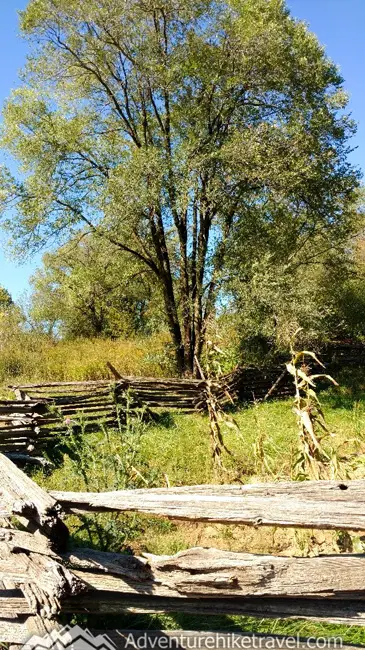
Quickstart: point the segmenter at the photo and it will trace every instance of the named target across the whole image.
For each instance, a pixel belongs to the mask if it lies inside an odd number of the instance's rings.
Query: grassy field
[[[234,415],[241,431],[227,430],[225,439],[234,456],[225,456],[226,470],[218,475],[212,464],[207,416],[162,413],[157,423],[146,424],[140,420],[132,421],[126,430],[108,432],[101,427],[100,432],[59,444],[58,450],[63,460],[50,475],[36,473],[36,480],[49,489],[76,490],[104,490],[121,488],[188,485],[211,482],[250,482],[292,479],[298,446],[297,425],[290,400],[238,407]],[[171,554],[195,545],[216,547],[229,550],[304,556],[346,551],[365,552],[365,540],[356,535],[338,534],[334,532],[286,530],[268,527],[258,530],[249,527],[169,522],[155,518],[132,515],[104,515],[69,518],[74,544],[84,544],[112,550],[132,549],[136,553],[147,551],[159,554]],[[321,399],[333,437],[328,440],[328,449],[341,458],[336,476],[365,478],[365,379],[363,373],[348,371],[339,375],[340,387],[321,392]],[[210,618],[173,616],[118,617],[118,627],[133,627],[203,629],[239,629],[260,632],[325,636],[341,635],[346,642],[365,644],[365,628],[322,625],[306,622],[257,620],[245,617]],[[102,627],[116,622],[104,618],[97,623]]]

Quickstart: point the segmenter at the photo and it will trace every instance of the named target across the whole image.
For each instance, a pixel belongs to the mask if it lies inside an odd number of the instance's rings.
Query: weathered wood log
[[[4,403],[5,402],[0,403],[0,412],[2,415],[18,413],[16,414],[29,414],[35,412],[39,413],[47,411],[46,404],[38,402],[24,402],[26,403],[9,401],[10,402]]]
[[[18,616],[28,612],[35,616],[50,618],[60,613],[63,598],[78,594],[85,589],[85,585],[61,563],[54,549],[65,549],[69,531],[59,517],[60,508],[56,502],[8,459],[0,454],[0,503],[21,520],[25,519],[31,532],[14,529],[8,520],[6,527],[0,528],[0,583],[6,590],[15,592],[19,588],[22,598],[14,593],[3,596],[9,598],[14,609],[10,610]],[[0,603],[0,618],[9,618],[10,614],[8,605]]]
[[[35,389],[37,388],[44,389],[52,387],[81,387],[79,386],[94,387],[103,386],[115,383],[108,380],[89,380],[87,381],[76,381],[54,382],[49,382],[28,384],[20,386],[16,385],[9,385],[8,388],[12,390],[18,390],[27,391],[27,389]]]
[[[26,616],[22,615],[16,620],[0,620],[0,643],[7,643],[16,644],[22,646],[32,635],[43,636],[60,627],[60,625],[54,620],[48,620],[38,615],[30,616]]]
[[[168,386],[174,385],[179,386],[199,386],[202,384],[202,380],[198,379],[162,378],[148,377],[122,376],[121,382],[129,384],[157,385]],[[27,391],[27,389],[57,387],[81,387],[113,385],[118,385],[119,381],[112,381],[109,379],[104,380],[71,381],[59,382],[50,382],[27,384],[19,386],[11,385],[8,387],[13,390],[19,389],[22,390]]]
[[[222,486],[213,485],[191,486],[187,487],[128,490],[105,493],[78,493],[53,491],[49,493],[67,510],[73,512],[133,511],[176,519],[254,525],[352,530],[365,530],[365,480],[343,481],[322,481],[292,482]]]
[[[21,453],[25,453],[29,451],[29,447],[31,444],[29,439],[22,440],[18,439],[13,440],[11,439],[6,439],[0,442],[0,453],[4,453],[7,454],[8,452]]]
[[[151,405],[171,408],[194,409],[196,402],[201,400],[204,383],[199,380],[163,379],[147,378],[123,377],[115,382],[108,380],[102,380],[94,382],[48,382],[44,384],[34,384],[18,387],[11,387],[15,390],[27,391],[27,395],[34,399],[46,398],[52,400],[57,404],[60,399],[64,404],[67,399],[76,399],[78,394],[84,400],[88,393],[92,397],[109,394],[114,388],[117,393],[122,394],[125,390],[130,389],[137,400]]]
[[[56,500],[52,497],[27,476],[10,460],[0,453],[0,509],[9,511],[27,521],[29,529],[33,531],[39,530],[48,536],[57,548],[64,549],[67,543],[68,535],[68,529],[59,517],[60,507]]]
[[[84,402],[87,403],[91,403],[96,400],[101,401],[106,400],[110,400],[111,396],[111,392],[110,389],[103,389],[101,390],[97,390],[85,393],[79,393],[75,395],[68,393],[67,394],[59,393],[55,394],[55,400],[57,400],[57,403],[61,405],[66,404],[71,404]],[[52,395],[47,391],[47,397],[43,398],[43,401],[49,406],[53,403],[52,399]]]
[[[7,548],[11,553],[16,552],[23,551],[37,553],[51,557],[57,557],[54,551],[53,552],[51,541],[43,535],[37,535],[24,531],[9,527],[0,527],[0,543],[6,544]]]
[[[77,549],[66,555],[67,562],[75,574],[93,589],[139,595],[147,594],[163,597],[215,598],[230,599],[237,596],[258,597],[306,597],[346,599],[365,598],[365,555],[340,555],[309,558],[281,557],[236,553],[215,549],[193,548],[170,556],[145,555],[141,558],[113,553],[103,553],[86,549]]]
[[[33,428],[29,426],[30,427],[28,427],[13,425],[12,427],[0,428],[0,439],[7,436],[11,434],[13,438],[18,437],[24,436],[24,434],[28,434],[33,433]]]
[[[72,404],[71,405],[67,404],[58,405],[59,411],[63,416],[70,413],[84,412],[83,413],[103,411],[110,411],[115,409],[116,407],[115,403],[110,400],[106,402],[86,402],[88,403],[83,402]]]
[[[46,618],[50,618],[59,613],[62,599],[78,594],[85,589],[84,584],[73,574],[55,559],[47,555],[31,552],[26,553],[22,552],[13,553],[7,542],[0,542],[0,581],[10,581],[20,588],[33,614],[40,614]]]
[[[12,619],[16,620],[18,616],[31,614],[32,610],[29,604],[19,589],[6,589],[0,588],[0,626],[2,619]]]
[[[314,621],[348,625],[365,626],[365,602],[361,600],[346,601],[288,598],[283,599],[269,598],[239,598],[225,599],[217,598],[208,599],[170,598],[157,597],[149,595],[137,596],[108,592],[90,591],[65,601],[63,607],[63,612],[105,615],[128,613],[162,613],[166,612],[197,614],[204,616],[231,615],[243,615],[261,618],[278,619],[306,619]]]
[[[13,413],[6,415],[0,415],[0,425],[3,423],[13,422],[18,420],[23,424],[31,424],[35,421],[34,420],[33,414],[22,414],[14,412]]]

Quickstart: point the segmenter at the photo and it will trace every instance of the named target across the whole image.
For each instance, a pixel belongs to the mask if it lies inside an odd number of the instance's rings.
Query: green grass
[[[208,422],[204,415],[163,414],[158,422],[138,429],[138,445],[133,449],[135,437],[132,429],[126,438],[122,432],[112,432],[108,443],[103,432],[87,437],[87,485],[78,465],[66,456],[63,463],[50,475],[37,474],[36,479],[49,489],[72,490],[97,489],[170,485],[174,486],[214,482],[227,482],[238,479],[243,482],[290,480],[298,443],[296,420],[292,410],[291,399],[238,408],[234,415],[240,429],[240,435],[230,429],[225,432],[225,440],[234,455],[225,457],[227,471],[218,477],[212,466]],[[99,526],[107,530],[106,541],[114,551],[130,545],[135,552],[174,553],[182,549],[198,545],[256,552],[306,555],[309,551],[316,553],[341,552],[340,537],[331,532],[265,528],[258,530],[241,526],[209,525],[167,521],[134,515],[119,516],[112,521],[109,515],[99,515]],[[153,616],[121,616],[116,618],[104,617],[97,621],[93,618],[93,626],[106,627],[113,625],[126,628],[243,630],[252,632],[312,636],[341,636],[346,643],[365,644],[365,628],[340,626],[303,621],[277,621],[244,617],[204,617],[175,615]],[[321,399],[330,429],[335,435],[330,442],[344,457],[340,472],[361,478],[365,477],[364,451],[365,447],[365,374],[352,372],[342,373],[340,388],[332,388],[321,393]],[[75,517],[69,520],[75,543],[90,545],[90,540],[79,519]],[[122,484],[115,484],[115,474],[110,461],[117,453],[125,463]],[[357,551],[365,548],[355,536],[353,540]]]

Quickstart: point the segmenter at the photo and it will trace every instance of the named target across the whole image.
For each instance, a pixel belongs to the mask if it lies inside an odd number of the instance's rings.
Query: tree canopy
[[[357,227],[354,203],[360,175],[348,162],[349,140],[356,128],[345,112],[347,98],[340,73],[306,25],[293,19],[282,0],[88,0],[31,0],[21,19],[22,30],[35,46],[23,73],[24,85],[13,93],[6,106],[3,144],[20,163],[21,178],[15,178],[4,168],[2,175],[3,205],[13,207],[7,223],[15,242],[32,250],[54,240],[66,241],[82,230],[114,246],[115,250],[152,274],[164,299],[164,314],[174,343],[179,371],[193,371],[195,357],[199,357],[209,320],[213,315],[236,255],[248,265],[268,248],[278,263],[310,264],[325,251],[340,248]]]

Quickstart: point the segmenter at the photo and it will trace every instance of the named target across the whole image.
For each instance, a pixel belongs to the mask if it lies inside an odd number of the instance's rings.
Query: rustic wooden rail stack
[[[117,408],[121,418],[126,399],[125,395],[127,390],[131,391],[133,409],[139,406],[150,408],[173,409],[187,412],[206,409],[207,389],[207,382],[202,380],[186,379],[167,379],[123,377],[114,381],[107,380],[76,382],[50,382],[42,384],[30,384],[10,387],[14,392],[17,399],[0,401],[0,453],[27,454],[39,453],[52,436],[65,431],[71,424],[74,430],[80,429],[79,417],[82,413],[84,431],[94,430],[102,420],[108,426],[117,426]],[[210,387],[222,403],[238,397],[249,400],[262,398],[274,386],[271,397],[288,395],[292,390],[292,380],[282,382],[282,367],[269,370],[245,369],[236,371],[222,378],[219,383],[211,383]],[[275,386],[279,376],[281,380]]]
[[[71,425],[75,431],[80,428],[79,417],[82,413],[84,431],[91,431],[98,427],[100,422],[112,427],[118,425],[118,417],[123,421],[123,412],[126,401],[126,391],[131,390],[131,408],[145,407],[159,407],[165,409],[179,409],[185,412],[204,407],[204,394],[205,382],[198,380],[142,378],[124,377],[115,381],[106,380],[82,382],[54,382],[10,387],[14,392],[17,400],[0,400],[0,453],[27,454],[39,453],[50,438],[56,434],[65,431]]]
[[[222,378],[222,382],[233,396],[242,401],[252,401],[270,397],[283,398],[293,395],[294,391],[292,376],[284,370],[288,360],[287,356],[277,357],[275,364],[260,368],[256,367],[239,367],[229,374]],[[335,342],[323,346],[318,356],[334,376],[341,368],[360,367],[365,367],[365,344],[350,342]],[[318,372],[320,373],[324,370],[318,365]]]
[[[303,618],[365,626],[365,556],[348,554],[305,558],[263,556],[196,547],[170,556],[145,555],[138,557],[83,548],[69,549],[68,529],[62,519],[63,513],[113,511],[131,511],[180,519],[253,525],[285,526],[350,530],[365,530],[365,481],[332,482],[279,483],[257,485],[203,486],[114,492],[106,494],[45,492],[7,458],[0,454],[0,515],[3,519],[0,538],[0,642],[21,643],[32,633],[43,634],[56,624],[59,614],[89,613],[103,615],[127,612],[198,612],[204,614],[248,614],[254,616],[280,618]],[[21,531],[13,526],[14,515],[27,528]]]
[[[121,392],[130,389],[137,399],[151,407],[193,409],[199,401],[204,384],[201,380],[192,379],[168,378],[134,377],[125,376],[113,381],[109,380],[66,382],[51,382],[10,387],[17,391],[17,395],[25,399],[40,400],[54,400],[55,404],[60,405],[63,409],[67,407],[72,408],[72,404],[76,408],[83,403],[95,397],[105,398],[100,400],[111,405],[111,391]],[[109,401],[104,399],[109,396]]]

